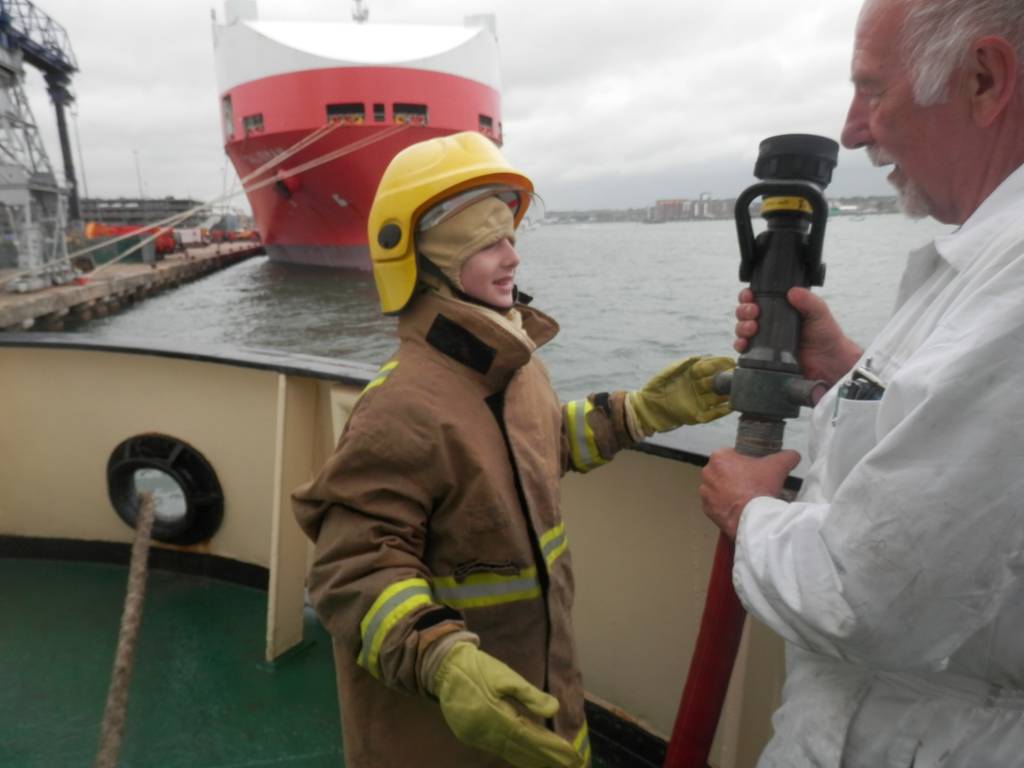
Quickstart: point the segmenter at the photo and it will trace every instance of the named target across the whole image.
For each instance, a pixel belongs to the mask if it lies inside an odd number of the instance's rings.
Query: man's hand
[[[800,456],[796,451],[786,450],[761,458],[754,458],[743,455],[732,449],[722,449],[711,454],[708,463],[702,471],[702,482],[699,490],[703,511],[731,540],[735,540],[736,533],[741,513],[751,499],[761,496],[778,496],[789,473],[799,464]]]
[[[787,299],[803,318],[798,359],[805,378],[823,380],[830,387],[851,369],[862,354],[861,348],[845,336],[823,299],[804,288],[791,288],[787,294]],[[733,345],[737,352],[743,353],[758,329],[757,318],[760,310],[755,303],[753,293],[748,287],[741,291],[736,312],[736,339]]]

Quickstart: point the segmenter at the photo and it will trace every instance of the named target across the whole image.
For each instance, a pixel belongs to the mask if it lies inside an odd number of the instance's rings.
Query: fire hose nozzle
[[[732,396],[736,410],[771,418],[791,417],[798,414],[788,412],[802,406],[811,407],[827,392],[828,386],[823,380],[810,380],[797,376],[741,367],[716,374],[712,379],[712,390],[715,394]],[[739,387],[734,393],[734,385]]]
[[[825,193],[838,157],[839,144],[829,138],[804,134],[786,134],[761,141],[754,175],[761,181],[746,189],[736,200],[735,217],[740,250],[740,281],[749,284],[759,309],[757,334],[750,338],[735,370],[714,375],[710,387],[717,395],[728,395],[733,409],[739,413],[735,451],[748,456],[767,456],[783,448],[785,419],[798,417],[801,405],[812,405],[826,387],[825,382],[803,380],[799,363],[802,330],[800,314],[784,299],[789,288],[823,285],[825,272],[821,257],[829,206]],[[663,768],[693,768],[707,765],[742,634],[744,610],[732,587],[733,543],[723,534],[719,539],[700,628]],[[760,214],[766,227],[755,236],[750,211],[756,198],[761,198]]]

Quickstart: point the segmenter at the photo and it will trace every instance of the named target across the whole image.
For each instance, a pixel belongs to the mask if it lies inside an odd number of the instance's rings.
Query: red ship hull
[[[462,130],[479,130],[500,141],[500,96],[495,89],[468,79],[441,73],[396,67],[348,67],[287,73],[241,84],[223,96],[230,109],[226,118],[236,124],[224,148],[245,185],[257,228],[272,260],[334,267],[369,269],[366,221],[380,177],[393,156],[412,143]],[[255,171],[320,129],[323,135],[295,154],[249,180]],[[336,118],[336,127],[328,119],[328,105],[364,105],[364,115]],[[410,116],[399,111],[406,105],[423,106],[425,114]]]

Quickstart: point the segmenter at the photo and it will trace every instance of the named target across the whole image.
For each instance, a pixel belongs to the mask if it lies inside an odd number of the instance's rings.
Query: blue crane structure
[[[77,185],[65,115],[65,106],[75,100],[70,90],[71,77],[79,69],[67,34],[62,26],[28,0],[0,0],[0,48],[19,52],[25,61],[43,72],[49,94],[55,109],[66,180],[69,189],[68,216],[71,221],[80,220],[80,207]]]

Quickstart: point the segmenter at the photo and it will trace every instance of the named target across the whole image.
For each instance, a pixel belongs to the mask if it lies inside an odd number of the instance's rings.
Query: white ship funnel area
[[[225,25],[232,25],[239,21],[254,21],[258,19],[258,7],[257,0],[226,0],[224,7],[225,13]]]
[[[464,17],[464,25],[467,27],[480,27],[488,30],[493,37],[497,38],[496,21],[494,14],[478,14]]]
[[[218,26],[215,36],[218,91],[223,94],[241,84],[273,76],[308,70],[347,67],[398,67],[443,73],[479,82],[500,91],[499,57],[492,23],[481,26],[449,26],[276,21],[242,21],[232,26]],[[253,2],[249,0],[228,0],[234,2]]]

